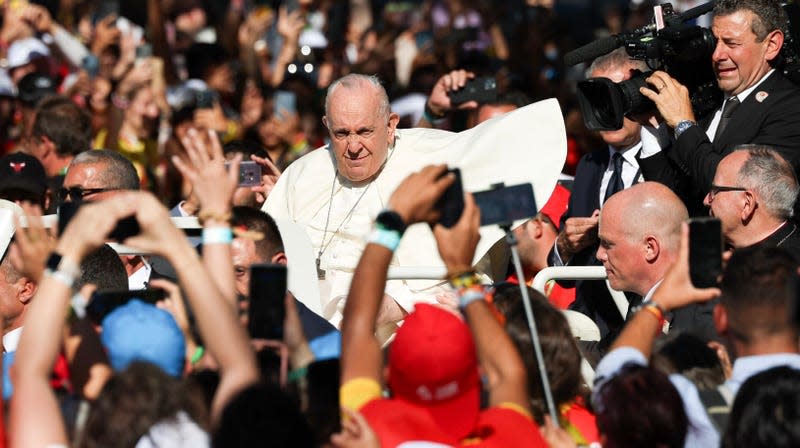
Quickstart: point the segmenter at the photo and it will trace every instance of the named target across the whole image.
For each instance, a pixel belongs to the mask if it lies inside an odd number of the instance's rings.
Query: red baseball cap
[[[478,363],[475,346],[468,326],[454,314],[433,305],[417,304],[414,312],[407,316],[397,333],[389,353],[389,385],[395,399],[403,401],[428,412],[444,432],[460,440],[471,433],[479,417],[481,384],[478,369]]]
[[[557,184],[546,204],[540,209],[540,213],[547,216],[555,226],[557,230],[560,230],[560,219],[567,209],[570,195],[570,191],[561,185]]]

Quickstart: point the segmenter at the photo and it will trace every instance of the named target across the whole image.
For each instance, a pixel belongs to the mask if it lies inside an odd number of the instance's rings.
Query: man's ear
[[[327,116],[323,116],[322,118],[322,122],[326,129],[330,129],[329,124],[327,118]]]
[[[395,140],[396,128],[399,122],[400,118],[398,114],[394,113],[390,113],[389,117],[387,138],[388,136],[388,144],[390,148],[393,145]]]
[[[716,332],[721,336],[724,336],[727,332],[728,324],[728,320],[727,311],[721,304],[717,304],[714,306],[712,318]]]
[[[285,252],[281,251],[272,256],[270,260],[271,263],[276,264],[286,265],[288,264],[288,260],[286,256]]]
[[[775,59],[778,55],[783,46],[784,40],[784,36],[782,30],[774,30],[766,36],[765,40],[767,46],[765,54],[766,61],[771,61]]]
[[[652,235],[647,235],[644,239],[645,260],[649,263],[653,262],[658,259],[660,252],[660,243],[656,237]]]
[[[749,190],[744,192],[744,197],[745,197],[741,212],[741,218],[743,222],[749,222],[753,216],[756,210],[758,203],[756,196]]]
[[[29,277],[23,277],[18,280],[19,290],[18,297],[20,302],[24,305],[28,304],[35,294],[37,290],[37,284],[33,282]]]

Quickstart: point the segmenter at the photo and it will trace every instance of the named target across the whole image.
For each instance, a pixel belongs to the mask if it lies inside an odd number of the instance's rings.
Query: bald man
[[[598,236],[600,243],[596,256],[606,270],[609,282],[613,289],[642,295],[644,304],[650,299],[671,265],[675,262],[679,249],[681,225],[688,217],[687,209],[681,200],[667,187],[657,182],[644,182],[619,192],[608,199],[600,213]],[[697,304],[673,311],[669,331],[677,329],[691,332],[707,339],[715,336],[711,316],[712,305],[707,304]],[[641,304],[631,303],[632,311]]]

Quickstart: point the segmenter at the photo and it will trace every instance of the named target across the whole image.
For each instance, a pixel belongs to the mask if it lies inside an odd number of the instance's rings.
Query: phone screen
[[[287,288],[287,271],[285,265],[273,264],[253,264],[250,269],[250,298],[248,310],[248,328],[251,338],[277,340],[283,340],[283,325],[285,314],[285,299]]]
[[[439,199],[436,204],[436,208],[440,210],[440,218],[438,222],[444,226],[449,228],[455,225],[461,217],[464,207],[464,199],[460,171],[458,168],[447,169],[449,170],[444,174],[452,173],[456,176],[455,180]]]
[[[690,276],[694,286],[700,288],[712,287],[717,285],[717,279],[722,272],[722,256],[723,242],[721,234],[721,225],[719,219],[710,217],[701,217],[689,219],[689,252]]]
[[[481,212],[481,226],[504,223],[510,224],[514,221],[529,218],[536,215],[537,211],[535,198],[533,192],[532,185],[528,183],[504,187],[473,193],[474,199]]]
[[[296,114],[296,97],[295,92],[278,90],[274,94],[274,113],[282,118],[286,118],[287,115]]]
[[[154,289],[136,290],[127,290],[94,292],[86,308],[86,313],[88,318],[99,325],[105,317],[115,309],[126,304],[131,300],[136,299],[140,300],[146,303],[154,304],[162,300],[166,297],[166,290],[155,288]]]

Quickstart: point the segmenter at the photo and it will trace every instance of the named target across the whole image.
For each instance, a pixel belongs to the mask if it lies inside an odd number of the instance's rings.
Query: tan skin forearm
[[[388,268],[392,257],[392,251],[382,246],[371,243],[366,246],[353,277],[343,315],[342,326],[341,382],[343,383],[354,378],[367,377],[380,381],[382,361],[379,342],[375,337],[376,321],[384,294]]]

